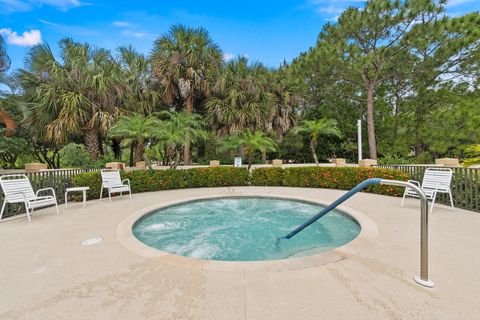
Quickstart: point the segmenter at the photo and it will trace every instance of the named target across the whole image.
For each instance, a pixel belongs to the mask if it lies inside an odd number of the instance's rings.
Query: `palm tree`
[[[298,122],[298,110],[303,107],[305,100],[295,93],[294,90],[285,80],[287,77],[283,69],[278,70],[270,73],[269,82],[269,90],[271,94],[271,104],[272,108],[271,113],[271,117],[269,121],[273,130],[276,134],[279,141],[281,141],[290,129],[296,126]]]
[[[141,114],[146,116],[152,113],[161,102],[161,94],[156,87],[157,83],[151,76],[151,66],[150,59],[139,53],[131,46],[117,48],[117,55],[116,60],[119,65],[120,78],[124,86],[124,94],[122,104],[124,109],[130,114],[136,113]],[[120,138],[112,137],[112,149],[117,159],[121,158]],[[131,157],[130,162],[133,163],[133,156],[135,144],[131,144]]]
[[[199,115],[194,114],[190,115],[185,112],[174,112],[165,111],[158,113],[158,116],[163,119],[159,125],[155,128],[154,137],[166,146],[167,150],[167,156],[168,162],[171,168],[177,167],[180,162],[180,155],[181,147],[185,141],[192,143],[202,138],[206,138],[206,133],[203,128],[203,124]],[[175,161],[172,160],[175,156]]]
[[[4,73],[5,71],[9,69],[10,65],[10,60],[7,54],[6,50],[5,41],[2,36],[1,34],[0,36],[0,75]]]
[[[271,116],[270,96],[266,89],[266,76],[268,71],[262,64],[258,63],[249,64],[247,57],[239,57],[226,64],[213,89],[213,96],[207,101],[206,106],[207,110],[206,121],[212,128],[216,129],[220,136],[231,134],[235,134],[247,129],[254,130],[264,130],[268,125],[268,121]]]
[[[335,120],[331,119],[322,119],[318,120],[306,120],[302,122],[299,126],[295,128],[295,133],[306,133],[310,135],[310,149],[312,153],[312,156],[317,166],[319,165],[318,158],[316,154],[316,149],[318,141],[318,137],[321,135],[329,135],[339,137],[341,137],[341,134],[338,128]]]
[[[121,116],[114,126],[111,129],[110,135],[113,137],[118,137],[123,139],[123,143],[127,145],[135,145],[135,155],[134,160],[135,162],[142,161],[144,158],[146,140],[152,138],[156,129],[160,124],[159,120],[153,117],[147,117],[137,114],[132,116]]]
[[[7,54],[5,46],[5,42],[2,36],[0,34],[0,84],[10,87],[10,81],[9,77],[4,72],[7,71],[10,66],[10,60]],[[15,130],[16,126],[15,122],[4,108],[0,104],[0,122],[4,123],[6,127],[4,134],[8,136],[13,134]],[[3,97],[3,92],[0,91],[0,98]]]
[[[190,28],[180,25],[173,25],[168,32],[157,39],[154,44],[154,48],[151,56],[154,76],[159,80],[163,87],[163,95],[165,102],[171,105],[183,105],[185,111],[188,115],[192,115],[197,102],[208,96],[209,92],[209,78],[220,65],[222,60],[222,52],[218,45],[212,41],[207,31],[202,28]],[[190,164],[190,142],[187,138],[184,144],[184,160],[185,164]]]
[[[233,150],[237,149],[242,146],[248,160],[248,171],[251,168],[256,151],[264,152],[271,151],[275,151],[277,148],[276,143],[272,139],[268,137],[261,131],[257,131],[253,132],[249,130],[246,130],[235,135],[231,135],[222,140],[221,145],[221,150]]]
[[[19,79],[24,91],[25,98],[28,107],[27,124],[36,128],[37,134],[44,137],[48,141],[62,143],[66,141],[73,135],[83,135],[85,147],[94,160],[102,153],[102,137],[107,134],[114,121],[115,116],[121,112],[119,106],[122,99],[124,86],[119,75],[119,67],[107,50],[95,48],[87,44],[76,43],[69,39],[64,39],[59,42],[61,60],[57,60],[48,44],[41,44],[33,47],[27,55],[26,64],[27,68],[19,70]]]

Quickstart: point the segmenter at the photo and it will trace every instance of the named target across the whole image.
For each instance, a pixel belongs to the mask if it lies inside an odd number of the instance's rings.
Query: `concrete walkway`
[[[370,319],[480,319],[480,214],[458,209],[453,212],[440,204],[430,217],[430,277],[438,285],[431,290],[413,283],[412,277],[419,274],[419,215],[418,200],[407,200],[406,208],[399,208],[400,199],[363,193],[351,198],[346,205],[366,214],[378,225],[379,233],[376,242],[357,255],[341,261],[319,266],[280,271],[213,271],[195,267],[195,263],[180,265],[162,257],[148,258],[133,253],[116,240],[116,227],[131,214],[150,206],[164,202],[197,196],[270,194],[332,201],[345,192],[321,189],[236,187],[232,188],[195,189],[136,194],[129,201],[128,197],[114,198],[111,202],[90,201],[84,210],[80,203],[74,203],[67,209],[62,208],[59,217],[52,208],[35,213],[30,224],[25,218],[0,223],[0,319],[206,319]],[[100,236],[104,241],[92,246],[82,246],[81,241]]]

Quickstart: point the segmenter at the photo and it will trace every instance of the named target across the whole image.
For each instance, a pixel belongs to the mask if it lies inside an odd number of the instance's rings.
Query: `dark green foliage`
[[[135,193],[186,188],[213,187],[228,186],[243,186],[248,184],[248,174],[247,170],[243,168],[225,167],[217,167],[215,168],[197,168],[186,170],[141,170],[126,172],[121,172],[122,179],[130,179],[132,192]],[[73,179],[74,186],[89,186],[90,188],[87,194],[88,199],[98,199],[100,194],[101,178],[100,172],[90,172],[76,175]]]
[[[248,185],[248,172],[245,168],[225,167],[216,167],[214,168],[197,168],[186,170],[188,186],[193,188],[202,187],[209,187],[232,186],[241,186]]]
[[[332,167],[300,167],[296,168],[288,168],[284,169],[276,168],[260,168],[255,170],[251,178],[252,185],[263,185],[293,187],[304,187],[349,190],[361,182],[369,178],[379,178],[399,180],[408,180],[408,176],[400,171],[375,168],[354,168],[344,167],[340,168]],[[384,186],[372,186],[365,191],[369,192],[393,196],[399,196],[403,193],[403,188]]]
[[[375,168],[351,168],[319,167],[277,168],[256,168],[250,176],[245,168],[223,167],[216,167],[214,168],[197,168],[185,170],[142,170],[127,172],[121,172],[122,179],[130,179],[133,193],[188,188],[237,186],[245,186],[250,184],[254,186],[276,186],[322,188],[348,190],[364,180],[373,177],[386,179],[407,180],[408,176],[400,171]],[[74,186],[89,186],[88,199],[99,199],[101,181],[100,172],[90,172],[77,175],[73,177]],[[401,196],[403,188],[384,186],[372,186],[365,191],[369,192],[393,196]]]
[[[283,183],[284,169],[276,167],[269,168],[258,168],[254,170],[251,175],[251,185],[258,186],[282,186]]]

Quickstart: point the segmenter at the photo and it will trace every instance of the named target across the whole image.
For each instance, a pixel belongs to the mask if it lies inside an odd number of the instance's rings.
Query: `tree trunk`
[[[184,151],[184,165],[189,165],[191,164],[191,160],[190,153],[191,145],[189,137],[187,136],[185,140]],[[188,115],[192,115],[193,113],[193,97],[188,97],[186,101],[186,106],[185,110]]]
[[[112,150],[114,154],[114,158],[117,160],[121,160],[121,151],[120,140],[116,138],[113,138],[112,141]]]
[[[376,137],[375,136],[374,113],[374,90],[373,85],[369,84],[367,87],[367,121],[368,137],[369,151],[371,159],[377,159]]]
[[[98,136],[96,130],[92,128],[88,129],[84,129],[84,139],[85,147],[86,149],[94,160],[97,160],[99,156],[100,151],[99,150]]]
[[[266,150],[262,150],[261,152],[262,162],[264,164],[268,163],[267,162],[267,154]]]
[[[249,152],[248,155],[248,169],[247,169],[249,172],[253,163],[254,152],[253,154],[253,152]]]
[[[135,162],[138,162],[143,160],[143,156],[145,151],[145,146],[144,141],[138,141],[137,144],[135,151]]]
[[[312,139],[310,142],[310,148],[312,155],[313,158],[316,165],[318,166],[319,164],[318,158],[316,154],[316,144],[317,144],[316,140]]]
[[[99,149],[99,155],[102,156],[104,155],[103,140],[103,139],[100,134],[100,132],[97,137],[98,141]]]
[[[129,166],[132,167],[134,166],[134,157],[135,145],[133,142],[130,147],[130,153],[129,162]]]

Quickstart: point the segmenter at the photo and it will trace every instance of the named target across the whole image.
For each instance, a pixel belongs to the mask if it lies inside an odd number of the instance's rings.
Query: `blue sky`
[[[214,41],[220,45],[227,58],[237,55],[247,55],[250,59],[260,61],[269,66],[278,66],[284,59],[288,61],[315,44],[316,38],[324,23],[335,20],[347,6],[363,6],[364,0],[284,0],[198,1],[156,1],[44,0],[0,0],[0,31],[7,40],[7,51],[12,61],[12,69],[22,67],[25,54],[29,46],[40,41],[47,41],[55,50],[57,40],[69,36],[76,41],[87,42],[110,49],[114,49],[122,45],[131,44],[140,52],[148,54],[156,37],[167,31],[171,25],[179,23],[193,27],[201,26],[207,29]],[[450,0],[447,11],[451,15],[459,15],[466,12],[480,10],[480,0]]]

